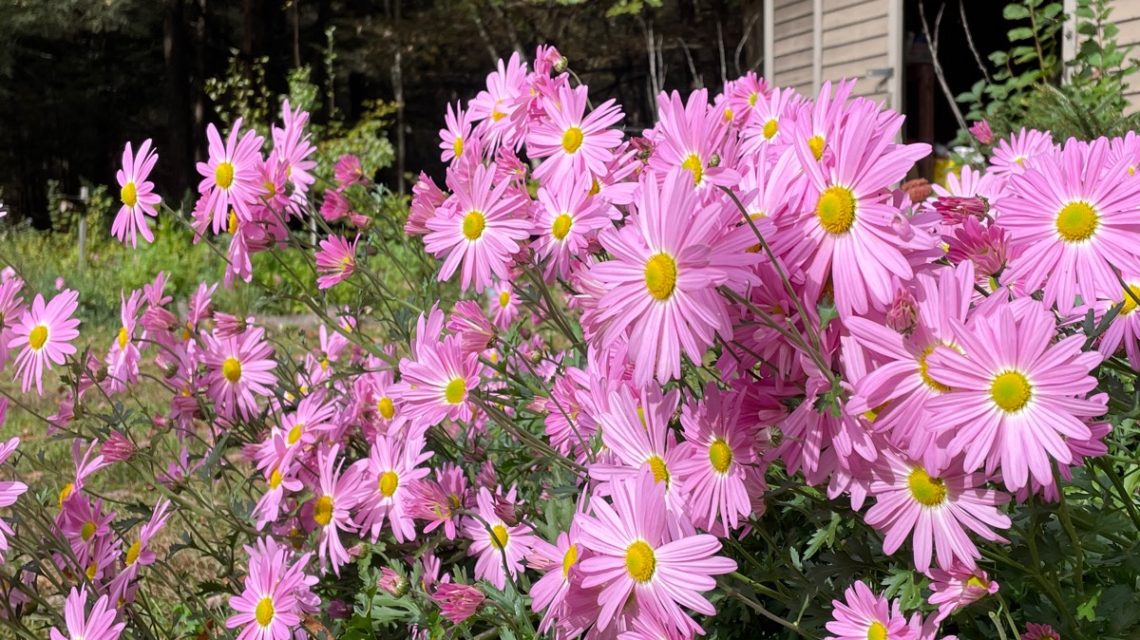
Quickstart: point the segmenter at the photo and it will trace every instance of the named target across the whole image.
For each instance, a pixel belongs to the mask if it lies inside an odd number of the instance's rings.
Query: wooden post
[[[88,187],[84,186],[80,190],[79,200],[82,202],[78,225],[78,271],[84,271],[86,260],[87,220],[89,193]]]

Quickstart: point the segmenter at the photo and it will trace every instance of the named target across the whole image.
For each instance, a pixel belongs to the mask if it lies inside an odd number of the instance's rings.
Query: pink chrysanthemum
[[[713,343],[714,335],[731,336],[727,303],[717,289],[721,285],[738,290],[754,279],[749,268],[760,256],[743,250],[756,241],[749,228],[729,226],[722,204],[701,205],[684,170],[674,169],[659,186],[652,174],[643,175],[637,211],[622,229],[601,234],[600,240],[613,259],[594,265],[589,271],[607,291],[599,302],[599,322],[608,323],[603,342],[611,343],[623,334],[628,336],[630,353],[635,362],[635,380],[642,386],[654,378],[663,382],[680,376],[682,351],[692,362],[701,362],[705,349]]]
[[[446,128],[439,131],[440,137],[441,161],[446,162],[460,159],[467,150],[476,155],[480,152],[477,142],[477,138],[472,138],[472,117],[470,111],[465,112],[461,107],[448,104],[445,118]]]
[[[476,557],[475,578],[486,580],[500,590],[505,588],[508,570],[512,580],[523,570],[522,561],[533,546],[536,539],[529,527],[520,523],[512,526],[505,523],[495,509],[495,500],[486,487],[481,487],[477,497],[477,517],[467,517],[463,528],[465,536],[472,541],[467,553]],[[504,500],[508,503],[512,502],[514,494],[513,489]]]
[[[855,583],[845,591],[845,601],[833,600],[833,620],[826,624],[827,630],[834,635],[828,636],[826,640],[907,640],[919,640],[921,630],[916,621],[908,622],[902,613],[898,599],[891,603],[884,597],[877,596],[863,581]]]
[[[473,408],[467,395],[478,387],[483,366],[479,361],[479,353],[464,353],[461,348],[459,337],[449,336],[440,341],[422,343],[414,359],[405,358],[400,362],[401,382],[395,386],[400,396],[404,400],[408,415],[414,426],[429,427],[445,419],[460,420],[470,420]]]
[[[67,356],[76,353],[76,347],[69,342],[78,337],[80,320],[71,317],[78,307],[78,292],[67,288],[45,304],[43,297],[37,294],[31,306],[13,329],[8,348],[22,347],[15,361],[16,369],[15,376],[21,378],[21,390],[26,393],[32,385],[33,379],[38,395],[43,393],[42,380],[44,370],[64,363]]]
[[[580,587],[581,575],[577,564],[585,557],[580,542],[580,533],[578,521],[571,523],[570,531],[559,534],[554,545],[540,539],[536,541],[534,549],[528,561],[533,566],[545,571],[545,575],[533,584],[529,595],[533,598],[532,607],[535,612],[545,611],[539,629],[540,633],[545,633],[555,620],[571,613],[565,610],[572,584]]]
[[[274,147],[273,152],[273,162],[282,168],[282,173],[292,186],[292,193],[290,197],[290,208],[298,208],[307,204],[306,196],[309,188],[317,179],[310,172],[318,164],[310,157],[317,151],[304,127],[309,123],[309,113],[299,107],[293,111],[288,100],[284,100],[282,105],[281,112],[284,127],[273,126],[271,133]]]
[[[64,614],[67,631],[66,635],[53,627],[50,631],[50,640],[118,640],[126,626],[125,622],[114,623],[119,612],[112,606],[108,595],[99,596],[88,615],[84,612],[88,597],[86,587],[77,590],[74,586],[65,601]]]
[[[359,504],[363,477],[362,466],[354,464],[342,473],[343,459],[338,463],[339,444],[318,455],[318,485],[315,489],[317,495],[311,503],[311,518],[319,530],[319,555],[322,571],[330,562],[335,574],[339,576],[339,568],[349,560],[349,556],[340,539],[340,531],[354,531],[358,528],[351,516],[351,511]]]
[[[258,396],[269,397],[277,380],[273,373],[276,363],[272,358],[274,350],[265,339],[264,330],[258,327],[250,327],[242,335],[222,338],[208,334],[202,335],[205,351],[202,358],[209,371],[207,380],[210,396],[214,401],[219,415],[226,418],[232,418],[238,415],[247,418],[258,412]]]
[[[230,598],[230,605],[237,613],[226,620],[226,627],[231,629],[241,627],[237,640],[288,640],[293,637],[293,631],[300,623],[300,605],[296,593],[305,589],[304,576],[297,567],[288,566],[285,548],[271,545],[263,555],[251,552],[248,573],[244,581],[244,589],[241,594]]]
[[[892,452],[882,454],[870,489],[877,503],[869,509],[865,518],[869,525],[886,532],[883,545],[885,554],[893,554],[913,532],[914,564],[919,571],[926,571],[930,566],[933,551],[941,568],[948,569],[960,563],[971,568],[981,555],[966,533],[967,529],[989,541],[1006,541],[991,528],[1008,528],[1011,520],[997,509],[1009,500],[1008,496],[983,486],[984,479],[981,475],[950,470],[934,475],[922,466]]]
[[[939,608],[934,623],[942,621],[958,610],[989,595],[995,594],[999,589],[998,583],[990,579],[987,573],[983,570],[960,565],[956,565],[947,570],[933,569],[929,572],[931,594],[928,601]]]
[[[535,179],[545,182],[555,176],[572,175],[604,176],[607,172],[607,165],[613,158],[613,151],[622,141],[621,130],[610,128],[622,119],[623,114],[613,99],[609,99],[585,116],[588,88],[583,85],[573,88],[562,84],[556,98],[552,96],[545,99],[545,117],[531,128],[526,140],[528,155],[533,158],[547,158],[534,172]]]
[[[1011,134],[1009,138],[1000,140],[994,149],[990,162],[990,173],[999,177],[1022,173],[1026,168],[1034,166],[1041,159],[1054,153],[1055,149],[1051,133],[1022,128],[1019,132]]]
[[[429,469],[417,466],[431,458],[432,453],[423,451],[424,442],[422,438],[412,438],[401,442],[393,438],[378,436],[372,443],[367,465],[364,472],[362,495],[358,510],[361,531],[370,530],[373,541],[377,540],[386,518],[390,524],[396,541],[401,543],[415,539],[416,535],[410,502],[414,499],[414,485],[429,473]]]
[[[486,81],[486,89],[479,92],[469,104],[470,117],[475,120],[481,120],[480,129],[486,132],[485,140],[493,148],[497,147],[501,141],[507,144],[513,144],[518,128],[512,116],[519,106],[519,99],[526,90],[526,66],[517,50],[505,63],[501,58],[497,62],[497,70],[488,74]]]
[[[24,315],[24,308],[23,299],[20,294],[24,284],[23,280],[14,275],[8,276],[9,269],[0,278],[0,372],[7,365],[10,345],[14,336],[14,329],[19,323],[20,318]]]
[[[934,246],[935,238],[917,231],[907,244],[892,225],[899,212],[888,199],[888,187],[903,178],[917,160],[929,154],[931,148],[925,144],[896,145],[891,142],[902,124],[902,116],[895,114],[885,117],[872,102],[860,102],[851,106],[845,125],[827,145],[834,152],[835,162],[817,162],[810,141],[796,139],[795,148],[807,179],[803,212],[795,221],[795,230],[783,235],[782,251],[792,264],[803,264],[810,297],[815,298],[832,281],[837,310],[842,318],[863,314],[872,306],[882,307],[888,305],[894,294],[892,275],[908,281],[912,276],[911,267],[901,251],[905,244]]]
[[[154,237],[144,216],[157,217],[157,212],[155,208],[161,201],[161,197],[154,193],[154,184],[147,179],[158,159],[158,155],[151,147],[151,140],[147,139],[140,146],[136,155],[129,142],[125,146],[122,157],[122,167],[115,175],[120,188],[120,200],[122,204],[112,224],[112,235],[124,243],[129,241],[132,247],[137,246],[137,235],[141,235],[148,242],[153,242]]]
[[[15,503],[20,496],[27,492],[28,486],[20,481],[0,481],[0,508],[7,507]],[[13,535],[13,531],[5,521],[0,520],[0,563],[4,562],[4,554],[9,548],[7,536]],[[0,446],[0,464],[6,461],[19,445],[20,441],[18,437],[13,437]],[[7,409],[8,402],[7,398],[0,398],[0,424],[3,424],[4,419]]]
[[[1021,635],[1021,640],[1061,640],[1060,634],[1049,625],[1045,624],[1031,623],[1026,623],[1026,632]]]
[[[121,293],[121,326],[107,355],[108,374],[109,378],[107,388],[109,393],[124,391],[131,384],[136,383],[139,373],[139,364],[140,354],[134,335],[142,302],[142,291],[134,290],[129,298]]]
[[[505,331],[518,316],[519,312],[518,297],[514,290],[515,284],[508,280],[497,281],[487,292],[491,315],[494,326]]]
[[[197,164],[197,170],[203,177],[198,188],[203,197],[199,201],[194,214],[198,219],[197,226],[203,229],[211,225],[214,233],[221,233],[229,227],[229,213],[233,210],[239,220],[251,221],[250,205],[255,204],[264,190],[260,180],[260,151],[264,140],[251,129],[238,139],[241,132],[242,119],[238,118],[234,123],[227,141],[223,144],[218,130],[212,123],[208,125],[209,158],[207,162]]]
[[[655,481],[652,474],[645,472],[639,477],[611,483],[611,503],[594,496],[590,504],[591,514],[575,518],[581,529],[581,544],[594,555],[578,563],[583,575],[582,584],[586,589],[600,588],[597,599],[600,609],[597,621],[598,630],[606,630],[631,598],[635,598],[641,616],[653,617],[682,632],[701,633],[701,628],[681,609],[682,605],[707,615],[715,615],[715,608],[701,594],[714,588],[716,584],[714,576],[736,571],[736,563],[731,559],[716,555],[721,549],[721,543],[711,535],[670,536],[667,525],[663,484]]]
[[[444,259],[439,275],[440,281],[446,281],[462,266],[461,285],[463,289],[484,289],[492,284],[491,273],[502,279],[509,279],[508,269],[513,255],[519,251],[520,243],[530,235],[531,222],[517,215],[525,208],[526,203],[509,177],[494,185],[494,170],[478,163],[468,179],[458,181],[455,186],[455,194],[426,221],[428,232],[424,239],[425,248],[436,256]]]
[[[430,597],[440,606],[442,616],[456,625],[463,622],[476,612],[485,599],[484,595],[476,586],[447,582],[439,585]]]
[[[592,238],[601,230],[611,226],[610,208],[607,202],[590,194],[590,179],[584,173],[573,176],[568,176],[552,185],[540,187],[533,231],[539,238],[533,244],[538,260],[546,260],[545,276],[549,279],[554,277],[565,278],[570,275],[574,260],[581,258]]]
[[[1039,303],[1027,301],[1018,318],[1008,305],[987,314],[976,314],[968,325],[955,324],[956,341],[965,355],[953,349],[936,350],[927,359],[929,375],[954,390],[928,401],[930,428],[954,434],[947,447],[949,456],[965,451],[964,468],[968,473],[985,465],[987,475],[1001,469],[1004,485],[1013,492],[1026,485],[1029,474],[1042,485],[1053,484],[1052,460],[1069,465],[1073,456],[1064,439],[1088,440],[1092,434],[1085,420],[1106,412],[1107,394],[1085,397],[1096,388],[1096,378],[1089,374],[1104,357],[1095,351],[1082,352],[1083,335],[1071,335],[1050,346],[1057,329],[1053,315]]]
[[[686,102],[682,103],[680,95],[676,90],[671,95],[663,92],[657,96],[659,122],[647,135],[652,137],[655,146],[649,160],[649,167],[663,176],[681,168],[687,173],[687,187],[702,189],[713,185],[732,186],[738,180],[739,174],[723,165],[720,156],[728,128],[720,109],[709,106],[707,90],[701,89],[691,93]]]
[[[315,261],[318,274],[317,285],[319,289],[327,289],[347,279],[354,272],[356,259],[355,254],[357,239],[350,243],[343,237],[338,235],[328,237],[320,242],[320,249],[316,252]]]
[[[1009,231],[1012,247],[1023,252],[1011,261],[1009,278],[1031,293],[1044,283],[1044,302],[1056,305],[1063,314],[1075,308],[1077,295],[1089,303],[1101,295],[1119,303],[1123,299],[1116,272],[1140,273],[1140,258],[1135,251],[1134,240],[1140,232],[1140,183],[1127,173],[1128,159],[1110,160],[1108,142],[1103,138],[1090,143],[1070,139],[1059,153],[1042,158],[1030,168],[1010,178],[1006,195],[998,200],[1001,226]]]

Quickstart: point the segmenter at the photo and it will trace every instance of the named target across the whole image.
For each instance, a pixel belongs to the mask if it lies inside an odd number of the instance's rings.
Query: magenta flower
[[[1053,142],[1051,132],[1044,132],[1022,128],[1019,132],[1011,134],[1009,139],[1001,139],[993,150],[993,154],[990,160],[990,173],[998,177],[1004,177],[1022,172],[1027,168],[1035,166],[1038,161],[1055,153],[1056,148]]]
[[[223,143],[216,127],[212,123],[207,126],[209,157],[207,162],[197,164],[197,170],[203,178],[199,184],[198,190],[202,197],[198,202],[194,214],[201,229],[211,226],[214,233],[222,233],[230,226],[229,219],[231,209],[236,215],[238,220],[249,221],[253,219],[249,206],[256,204],[264,190],[260,180],[260,155],[263,139],[251,129],[238,139],[241,132],[242,119],[238,118],[231,129],[228,139]]]
[[[758,261],[760,255],[744,251],[756,241],[748,228],[728,225],[737,217],[719,204],[701,205],[683,170],[674,169],[659,184],[653,174],[643,174],[637,211],[622,229],[601,234],[600,241],[613,259],[591,266],[590,273],[607,291],[599,302],[599,322],[608,325],[602,342],[611,343],[621,335],[628,335],[630,354],[635,363],[635,382],[642,387],[655,378],[662,383],[680,376],[682,351],[692,362],[699,362],[716,335],[732,336],[726,299],[716,290],[722,285],[739,290],[754,279],[748,267]]]
[[[656,98],[659,120],[653,130],[646,132],[646,137],[651,137],[655,147],[649,159],[649,167],[662,176],[681,170],[687,173],[687,187],[702,189],[713,185],[730,186],[738,182],[739,174],[726,166],[721,156],[728,128],[721,109],[709,105],[707,89],[699,89],[690,94],[683,104],[679,92],[661,93]]]
[[[947,618],[954,612],[989,595],[996,594],[1000,587],[997,582],[990,579],[987,573],[983,570],[960,565],[956,565],[947,570],[933,569],[929,572],[931,594],[928,601],[939,608],[935,618],[935,624]]]
[[[432,452],[423,452],[424,441],[421,436],[401,441],[384,436],[377,436],[372,443],[368,460],[364,473],[358,516],[361,531],[371,530],[372,541],[377,541],[386,518],[390,523],[393,534],[398,543],[416,539],[415,525],[411,513],[411,501],[415,499],[413,486],[429,473],[429,469],[417,466],[431,458]]]
[[[340,445],[335,445],[330,449],[320,453],[318,457],[319,486],[315,488],[316,496],[308,506],[311,510],[311,518],[319,530],[319,554],[322,570],[330,563],[335,574],[339,576],[339,568],[349,560],[349,556],[340,539],[340,531],[355,531],[358,527],[349,513],[360,503],[363,477],[361,465],[355,464],[342,472],[344,461],[336,462]]]
[[[992,144],[993,140],[993,132],[986,118],[973,123],[968,130],[981,144],[986,145]]]
[[[346,154],[339,157],[334,169],[334,173],[335,179],[339,188],[343,189],[355,184],[360,184],[366,182],[368,178],[365,174],[360,158],[356,155]]]
[[[546,260],[545,278],[568,278],[577,261],[584,257],[589,244],[599,231],[612,226],[610,215],[611,208],[608,203],[590,193],[591,180],[587,174],[570,175],[539,188],[533,233],[539,236],[533,245],[539,260]]]
[[[469,517],[464,521],[463,532],[472,542],[467,555],[477,556],[475,571],[475,579],[484,579],[500,590],[505,589],[508,571],[512,581],[523,568],[522,562],[536,541],[530,527],[520,523],[513,526],[507,525],[495,510],[495,500],[486,487],[481,487],[477,497],[477,508],[478,518]],[[513,503],[514,489],[503,499],[508,503]]]
[[[1092,434],[1085,420],[1105,414],[1108,394],[1087,395],[1096,388],[1096,378],[1089,374],[1104,357],[1096,351],[1082,352],[1083,335],[1072,335],[1050,345],[1057,331],[1054,317],[1041,303],[1026,301],[1017,317],[1009,306],[997,307],[991,314],[976,314],[968,325],[955,324],[956,341],[965,355],[953,349],[938,349],[927,358],[929,375],[954,391],[928,400],[930,429],[953,436],[946,448],[949,456],[965,451],[964,470],[970,473],[985,464],[987,476],[1000,469],[1004,485],[1013,492],[1025,486],[1030,473],[1043,486],[1054,484],[1051,459],[1063,464],[1072,463],[1072,453],[1064,439],[1088,440]]]
[[[459,510],[468,506],[469,496],[466,477],[463,470],[457,466],[445,463],[434,469],[435,480],[422,480],[411,487],[414,495],[410,501],[409,507],[413,517],[427,522],[424,531],[426,535],[442,525],[445,537],[449,540],[454,540],[458,534]]]
[[[544,103],[546,116],[531,128],[526,139],[528,155],[533,158],[547,158],[534,172],[534,177],[544,183],[555,176],[588,175],[599,177],[607,174],[607,165],[614,157],[613,151],[622,141],[622,131],[612,128],[624,116],[613,99],[607,100],[589,114],[585,115],[589,92],[584,84],[574,88],[562,84],[556,96],[546,97]]]
[[[1026,632],[1021,635],[1021,640],[1061,640],[1060,634],[1050,626],[1046,624],[1030,623],[1026,623]]]
[[[581,575],[578,563],[582,560],[584,551],[580,545],[580,529],[577,521],[573,521],[569,531],[560,533],[554,545],[540,539],[536,540],[534,549],[528,559],[528,563],[545,572],[544,576],[534,583],[529,594],[532,599],[532,609],[537,612],[545,612],[539,628],[540,633],[545,633],[555,620],[572,615],[571,611],[567,610],[571,588],[580,588]]]
[[[596,496],[590,500],[591,515],[583,515],[575,519],[580,525],[582,546],[594,554],[578,563],[583,575],[582,584],[585,589],[600,588],[596,601],[601,607],[597,621],[598,630],[607,630],[631,598],[635,598],[641,616],[656,617],[681,632],[700,633],[700,628],[681,608],[682,604],[705,615],[715,615],[715,607],[700,594],[716,586],[714,576],[734,572],[738,565],[732,560],[715,554],[722,548],[720,542],[711,535],[670,536],[666,521],[663,484],[655,481],[652,474],[645,472],[640,477],[611,483],[611,503]]]
[[[315,255],[316,268],[318,274],[317,285],[319,289],[327,289],[345,280],[353,274],[355,267],[355,250],[358,239],[354,239],[351,245],[343,236],[331,236],[320,241],[320,248]]]
[[[106,360],[109,377],[107,387],[109,394],[124,391],[138,380],[140,352],[134,340],[143,296],[142,291],[134,290],[129,299],[121,292],[121,326],[111,347],[108,351]]]
[[[0,481],[0,508],[12,506],[22,494],[26,493],[28,486],[20,481]],[[13,531],[7,523],[0,518],[0,562],[4,561],[4,554],[9,548],[7,537],[13,535]],[[20,443],[19,437],[13,437],[0,446],[0,464],[4,463],[16,449]],[[0,398],[0,425],[3,424],[8,404],[7,398]]]
[[[519,251],[521,242],[530,235],[531,223],[519,215],[525,210],[526,200],[508,177],[494,184],[495,174],[493,169],[477,163],[469,178],[456,180],[455,194],[426,221],[428,232],[424,239],[425,248],[435,256],[443,259],[438,279],[445,282],[462,266],[461,285],[464,290],[483,289],[492,285],[491,273],[502,279],[508,279],[512,256]]]
[[[13,328],[11,341],[5,346],[9,348],[22,347],[15,360],[16,370],[15,376],[21,378],[21,390],[26,393],[32,385],[33,379],[38,394],[43,395],[42,377],[45,369],[50,370],[53,365],[63,365],[66,357],[76,353],[76,347],[69,342],[79,336],[78,328],[80,321],[71,317],[78,307],[78,293],[70,289],[65,289],[45,304],[43,297],[37,294],[31,306],[21,318],[18,325]]]
[[[50,640],[117,640],[121,635],[125,627],[125,622],[114,623],[119,612],[111,604],[108,595],[99,596],[89,614],[84,613],[87,600],[86,587],[78,590],[73,587],[65,602],[64,616],[67,630],[66,635],[53,627],[50,631]]]
[[[273,164],[282,167],[284,175],[292,186],[291,206],[298,208],[307,204],[305,196],[316,179],[310,172],[315,168],[317,163],[310,157],[317,151],[305,129],[309,121],[309,113],[299,108],[293,111],[287,98],[282,104],[281,113],[284,127],[273,126],[271,133],[274,147],[272,155]]]
[[[475,586],[447,582],[439,585],[431,596],[434,601],[440,606],[441,614],[448,620],[455,624],[461,623],[474,614],[485,599],[484,594]]]
[[[1062,313],[1070,313],[1077,303],[1076,296],[1085,301],[1093,301],[1101,294],[1116,302],[1123,301],[1123,293],[1116,276],[1116,272],[1140,273],[1140,260],[1135,251],[1134,240],[1140,231],[1140,182],[1132,178],[1127,169],[1130,158],[1110,160],[1108,141],[1102,138],[1090,143],[1070,139],[1059,153],[1043,157],[1031,167],[1010,177],[1007,192],[995,204],[1001,210],[1000,225],[1009,232],[1011,248],[1022,253],[1011,261],[1008,278],[1031,293],[1044,283],[1044,303],[1055,304]]]
[[[401,382],[393,387],[402,399],[413,428],[427,428],[446,419],[469,421],[473,414],[473,406],[468,397],[469,393],[478,388],[483,367],[479,360],[480,353],[463,353],[459,337],[448,336],[442,340],[421,343],[415,359],[403,358],[400,363]]]
[[[471,111],[466,112],[458,105],[453,109],[452,105],[448,104],[445,118],[446,128],[439,131],[440,137],[441,161],[446,162],[461,159],[466,149],[477,156],[480,152],[477,138],[472,138],[472,122]]]
[[[890,602],[884,597],[878,596],[862,581],[856,583],[845,591],[845,601],[833,600],[833,620],[826,623],[826,628],[832,635],[825,640],[910,640],[919,640],[921,629],[916,617],[909,623],[903,614],[898,600]]]
[[[257,551],[249,547],[245,548],[250,552],[249,570],[244,582],[244,590],[241,594],[230,598],[230,605],[237,613],[226,620],[226,627],[231,629],[241,627],[237,640],[287,640],[293,637],[293,631],[300,623],[300,603],[297,596],[299,591],[308,591],[304,575],[301,570],[308,556],[303,556],[294,566],[289,566],[285,548],[261,539]]]
[[[9,348],[14,336],[14,328],[19,322],[24,313],[24,307],[23,300],[20,294],[24,284],[23,280],[13,275],[9,276],[6,271],[0,283],[0,372],[6,366],[9,356]]]
[[[264,329],[250,326],[242,335],[223,338],[208,334],[203,335],[205,351],[202,357],[209,371],[207,379],[208,391],[220,417],[232,418],[238,415],[247,418],[258,412],[258,397],[269,397],[277,380],[273,373],[276,363],[272,358],[274,349],[265,341]]]
[[[113,222],[111,231],[114,237],[125,243],[129,240],[132,247],[137,246],[137,235],[141,234],[147,242],[153,242],[154,237],[144,216],[157,217],[155,206],[161,202],[161,197],[154,193],[154,184],[147,179],[158,159],[158,155],[151,147],[151,140],[147,139],[140,145],[137,155],[133,153],[130,142],[125,145],[122,157],[122,168],[116,172],[116,179],[120,188],[120,200],[122,204]]]

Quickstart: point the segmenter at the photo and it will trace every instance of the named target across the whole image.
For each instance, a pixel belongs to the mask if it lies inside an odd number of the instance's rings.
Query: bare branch
[[[972,33],[968,24],[967,18],[967,14],[964,7],[964,0],[959,0],[960,16],[967,40],[968,46],[972,53],[987,83],[991,82],[991,79],[972,38]]]

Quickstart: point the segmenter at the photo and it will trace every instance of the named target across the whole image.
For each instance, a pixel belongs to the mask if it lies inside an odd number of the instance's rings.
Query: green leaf
[[[1096,609],[1101,593],[1099,590],[1077,608],[1077,618],[1091,622],[1096,619]]]
[[[1020,4],[1010,3],[1003,8],[1003,17],[1008,20],[1017,20],[1029,18],[1029,10]]]
[[[1033,32],[1031,28],[1027,27],[1018,27],[1008,31],[1007,35],[1010,41],[1018,41],[1033,39]]]

